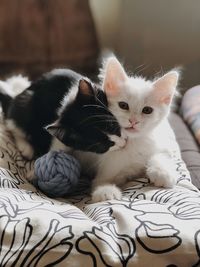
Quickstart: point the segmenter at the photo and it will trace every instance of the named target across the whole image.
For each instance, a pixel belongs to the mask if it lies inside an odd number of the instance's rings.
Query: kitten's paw
[[[125,147],[127,142],[127,138],[124,136],[119,137],[115,135],[110,135],[109,137],[111,141],[115,143],[115,145],[110,148],[109,151],[113,151],[118,150]]]
[[[153,182],[155,186],[160,187],[168,188],[172,188],[176,185],[177,181],[176,177],[177,175],[175,172],[164,169],[157,167],[152,167],[154,166],[147,168],[147,174],[151,182]]]
[[[104,201],[116,199],[116,200],[120,200],[122,198],[122,194],[120,189],[115,185],[110,184],[108,185],[104,185],[96,187],[92,194],[92,202],[94,203]]]
[[[16,144],[17,147],[20,152],[24,158],[29,159],[27,160],[31,160],[32,159],[34,155],[34,151],[32,147],[29,143],[22,139],[17,139]]]

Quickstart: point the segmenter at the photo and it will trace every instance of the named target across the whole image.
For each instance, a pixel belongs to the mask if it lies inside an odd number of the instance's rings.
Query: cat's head
[[[150,131],[168,115],[173,96],[177,85],[179,75],[177,71],[170,71],[163,76],[153,81],[147,80],[141,77],[129,77],[120,63],[115,57],[110,57],[105,64],[103,71],[103,88],[107,96],[109,109],[117,119],[120,125],[126,134],[131,137],[135,137],[141,135],[146,134]]]
[[[63,100],[61,109],[59,111],[58,119],[52,124],[46,127],[47,131],[66,145],[71,147],[77,150],[94,152],[97,153],[102,153],[119,148],[119,144],[115,140],[116,135],[121,141],[121,129],[116,119],[108,109],[107,104],[107,99],[105,93],[89,80],[84,78],[79,81],[78,85],[74,86],[69,94],[67,94]]]

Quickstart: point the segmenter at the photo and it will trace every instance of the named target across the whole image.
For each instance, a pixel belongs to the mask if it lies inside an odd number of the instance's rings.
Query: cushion
[[[0,236],[1,243],[0,250],[0,266],[21,266],[25,267],[36,266],[57,266],[61,267],[72,266],[141,266],[145,267],[154,266],[159,267],[168,266],[198,266],[200,262],[200,194],[196,187],[191,184],[189,173],[177,150],[174,150],[174,158],[177,168],[178,185],[173,189],[157,188],[151,185],[145,177],[141,177],[123,186],[123,197],[121,201],[114,200],[92,204],[88,190],[89,184],[87,180],[82,178],[77,188],[77,195],[68,198],[56,199],[48,198],[26,180],[26,173],[32,169],[33,162],[24,160],[16,148],[12,138],[1,123],[0,128]]]
[[[186,92],[183,97],[180,109],[180,113],[182,116],[184,120],[188,125],[195,137],[198,143],[200,144],[200,85],[196,85],[198,86],[193,87]]]

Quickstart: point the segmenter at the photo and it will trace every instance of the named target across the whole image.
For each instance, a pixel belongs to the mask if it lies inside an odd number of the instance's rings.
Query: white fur
[[[71,86],[70,91],[65,94],[61,102],[61,106],[58,110],[58,115],[60,115],[65,107],[71,103],[72,102],[73,102],[77,95],[79,88],[79,82],[80,81],[76,82]],[[89,81],[87,77],[83,77],[83,79]]]
[[[106,185],[100,186],[96,188],[96,189],[93,193],[92,198],[94,202],[97,202],[104,201],[112,199],[116,199],[120,200],[122,196],[122,194],[120,190],[116,185],[112,184],[108,184]]]
[[[76,83],[71,87],[70,91],[65,94],[61,102],[61,107],[58,109],[57,114],[60,115],[65,107],[72,102],[73,102],[77,95],[78,91],[78,84]]]
[[[116,117],[122,128],[123,133],[128,136],[127,144],[119,150],[109,151],[102,155],[85,154],[81,156],[77,155],[85,167],[93,168],[97,171],[93,184],[92,198],[93,202],[119,198],[121,194],[119,188],[112,185],[123,185],[128,179],[145,175],[157,186],[172,187],[176,184],[176,169],[175,164],[172,159],[172,153],[174,149],[178,149],[174,134],[167,120],[170,109],[170,105],[175,89],[178,74],[170,72],[155,82],[146,80],[141,77],[124,77],[124,69],[120,74],[122,81],[117,80],[118,73],[112,73],[111,78],[104,76],[104,89],[107,95],[109,104],[109,109]],[[119,101],[123,101],[129,104],[129,110],[121,110],[118,104]],[[153,108],[153,113],[149,114],[143,114],[142,110],[144,106],[149,106]],[[131,124],[129,119],[134,119],[138,122],[134,129],[130,130]],[[112,83],[120,82],[113,85],[121,91],[117,93],[113,92]],[[117,72],[117,68],[121,71],[122,66],[115,66],[113,70]],[[112,90],[107,92],[109,85]],[[112,65],[108,71],[112,71]],[[104,75],[108,75],[105,70]],[[117,63],[115,59],[113,64]],[[108,85],[105,84],[108,80]]]
[[[110,150],[108,151],[113,151],[118,150],[124,147],[125,147],[127,140],[123,133],[122,132],[121,137],[119,137],[115,135],[108,135],[109,139],[115,143],[115,145],[114,145],[108,149]]]
[[[53,138],[51,144],[50,150],[55,151],[63,150],[68,153],[72,153],[71,152],[72,149],[69,147],[68,147],[61,142],[56,138]]]
[[[0,91],[1,93],[6,95],[7,94],[10,96],[14,95],[13,94],[12,88],[8,85],[10,84],[8,84],[4,81],[1,81],[0,79]]]
[[[0,91],[2,94],[9,95],[11,97],[15,97],[15,96],[23,91],[30,85],[30,82],[27,77],[23,77],[22,75],[15,75],[17,76],[13,76],[4,81],[0,80]],[[0,112],[3,110],[0,108],[1,111]]]
[[[15,139],[16,145],[24,158],[31,159],[33,156],[34,152],[32,146],[26,141],[26,137],[24,132],[23,131],[23,130],[16,126],[13,120],[6,120],[6,124],[8,129],[13,135]],[[7,94],[12,97],[14,97],[26,89],[30,84],[30,82],[27,77],[23,77],[22,75],[17,75],[9,78],[5,81],[0,81],[0,84],[1,92]]]
[[[24,157],[28,159],[32,159],[34,154],[34,151],[32,147],[28,141],[27,142],[26,136],[22,129],[21,129],[17,126],[15,124],[13,120],[9,119],[10,120],[6,120],[6,125],[8,130],[13,134],[15,139],[15,143],[18,149],[22,155]]]
[[[23,91],[30,86],[30,82],[28,78],[29,77],[27,77],[20,75],[15,75],[17,76],[13,76],[7,79],[5,82],[10,88],[10,93],[11,93],[10,95],[14,97],[15,96],[22,92]]]

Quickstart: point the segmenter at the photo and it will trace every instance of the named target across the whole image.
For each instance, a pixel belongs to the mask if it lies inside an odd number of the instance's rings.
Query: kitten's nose
[[[128,122],[130,122],[132,126],[134,126],[140,122],[133,118],[128,120],[130,121]]]

